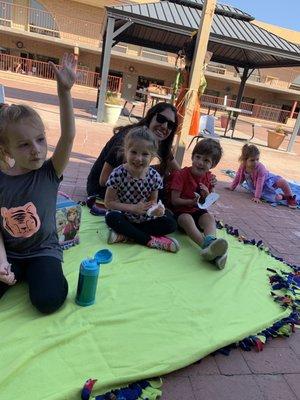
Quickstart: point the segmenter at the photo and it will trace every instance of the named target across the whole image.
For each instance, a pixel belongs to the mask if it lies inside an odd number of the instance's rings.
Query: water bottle
[[[95,259],[86,259],[82,261],[80,266],[78,282],[76,298],[75,300],[78,305],[83,306],[88,306],[94,304],[98,280],[99,270],[100,266]]]

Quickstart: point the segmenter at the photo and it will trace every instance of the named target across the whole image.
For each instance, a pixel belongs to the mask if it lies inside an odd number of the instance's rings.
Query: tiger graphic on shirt
[[[40,219],[37,213],[36,206],[31,202],[25,203],[25,205],[8,209],[4,207],[1,208],[1,215],[3,219],[3,226],[6,231],[12,236],[16,238],[28,238],[35,234],[39,229],[41,225]]]

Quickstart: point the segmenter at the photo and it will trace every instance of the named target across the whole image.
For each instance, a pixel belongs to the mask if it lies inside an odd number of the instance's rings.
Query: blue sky
[[[300,31],[300,0],[227,0],[218,0],[218,3],[226,4],[234,6],[250,14],[254,17],[259,20],[293,30]]]

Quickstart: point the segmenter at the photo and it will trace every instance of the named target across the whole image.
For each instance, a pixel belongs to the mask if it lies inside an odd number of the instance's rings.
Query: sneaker
[[[287,203],[288,207],[293,209],[297,208],[297,204],[296,195],[292,195],[294,196],[285,197],[285,198],[287,201]]]
[[[107,243],[109,244],[120,243],[124,243],[128,240],[126,236],[118,233],[111,229],[109,232]]]
[[[165,236],[160,237],[156,237],[152,236],[150,241],[148,242],[147,246],[151,248],[167,251],[175,253],[179,250],[180,247],[178,242],[176,239],[167,237]]]
[[[225,255],[227,251],[228,247],[228,242],[224,239],[214,239],[210,241],[210,242],[206,247],[202,249],[200,253],[204,259],[208,261],[212,261],[216,259],[217,257],[221,257]]]
[[[227,250],[226,253],[223,255],[219,257],[218,257],[213,261],[214,263],[220,270],[224,268],[227,260]]]

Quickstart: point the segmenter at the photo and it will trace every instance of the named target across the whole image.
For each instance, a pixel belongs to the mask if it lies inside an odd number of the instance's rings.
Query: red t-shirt
[[[201,176],[193,175],[191,171],[191,167],[185,167],[178,171],[174,171],[170,177],[167,187],[168,191],[169,203],[171,210],[176,213],[191,213],[200,209],[195,206],[173,206],[171,203],[171,191],[175,190],[180,192],[180,197],[183,199],[193,199],[195,196],[195,192],[199,193],[199,184],[201,183],[208,187],[209,192],[211,192],[213,188],[211,181],[213,176],[211,172],[209,171],[202,175]]]

